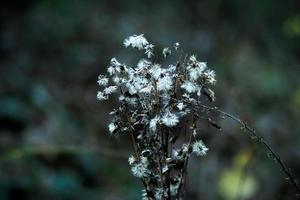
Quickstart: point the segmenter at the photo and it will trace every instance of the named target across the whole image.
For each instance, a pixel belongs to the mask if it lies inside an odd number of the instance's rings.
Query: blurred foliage
[[[247,168],[251,160],[251,156],[252,152],[246,151],[242,151],[244,152],[239,152],[236,156],[232,167],[228,169],[223,170],[223,171],[220,177],[219,185],[219,189],[220,195],[226,199],[230,200],[241,199],[249,199],[249,198],[254,196],[255,192],[257,191],[258,185],[256,180],[254,176],[251,175],[246,173],[247,172]]]
[[[115,101],[105,105],[96,101],[97,81],[98,74],[103,73],[111,57],[115,56],[121,60],[136,63],[135,53],[122,49],[122,39],[135,33],[142,33],[160,49],[175,42],[180,42],[187,53],[195,52],[200,60],[207,61],[210,67],[216,70],[218,81],[216,87],[217,105],[224,110],[238,115],[258,130],[291,168],[294,175],[300,179],[300,134],[300,33],[299,0],[278,1],[266,0],[245,1],[229,0],[194,1],[190,0],[144,0],[91,0],[87,1],[75,0],[34,0],[22,1],[13,0],[1,2],[0,11],[0,187],[0,199],[107,199],[111,200],[124,199],[140,199],[140,182],[131,176],[126,157],[130,154],[129,137],[122,136],[117,140],[112,140],[107,133],[108,113]],[[209,154],[202,161],[191,160],[187,195],[187,199],[203,199],[207,200],[220,199],[294,199],[295,191],[285,179],[279,168],[266,154],[264,149],[240,131],[240,128],[231,122],[223,120],[221,135],[203,123],[201,137],[210,148]]]

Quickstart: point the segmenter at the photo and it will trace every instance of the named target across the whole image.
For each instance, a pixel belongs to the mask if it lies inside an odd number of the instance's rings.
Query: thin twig
[[[240,119],[228,113],[221,110],[216,107],[211,107],[201,104],[199,104],[199,106],[209,111],[213,111],[221,114],[224,116],[229,118],[240,124],[248,133],[255,138],[261,143],[262,143],[265,148],[267,149],[274,159],[279,165],[280,166],[282,171],[287,175],[288,179],[292,184],[295,188],[300,195],[300,188],[297,182],[293,176],[292,175],[289,169],[285,164],[280,157],[271,147],[264,139],[262,136],[258,135],[254,129],[249,126],[244,122]],[[299,198],[298,194],[297,193],[297,198]]]
[[[125,103],[125,112],[129,125],[130,132],[130,136],[133,147],[135,153],[136,159],[138,159],[139,161],[138,150],[134,134],[134,131],[132,126],[131,117],[130,119],[128,108],[127,103]]]
[[[180,182],[178,187],[177,198],[179,198],[180,194],[180,190],[181,190],[183,183],[184,185],[186,181],[187,171],[187,167],[189,159],[189,155],[186,155],[186,156],[183,167],[181,173],[181,177]],[[187,147],[190,148],[191,146],[192,141],[193,137],[193,133],[190,133],[190,135]],[[193,121],[192,125],[193,129],[196,129],[196,119],[194,114]]]

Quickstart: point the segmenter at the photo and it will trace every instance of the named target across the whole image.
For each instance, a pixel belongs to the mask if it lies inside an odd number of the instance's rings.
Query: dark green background
[[[101,103],[96,100],[98,74],[104,73],[111,57],[115,57],[127,61],[138,55],[122,47],[122,42],[125,37],[137,33],[144,33],[148,40],[161,48],[178,41],[188,53],[196,53],[200,61],[205,61],[217,72],[216,104],[224,110],[236,114],[253,126],[270,143],[292,170],[294,176],[300,178],[300,34],[300,2],[296,0],[275,1],[267,0],[246,1],[232,0],[209,0],[205,1],[179,0],[166,1],[118,0],[35,0],[19,1],[12,0],[0,2],[0,181],[0,199],[65,199],[106,199],[110,200],[127,199],[140,199],[141,183],[131,176],[126,160],[131,148],[128,136],[124,135],[117,140],[110,138],[106,127],[109,120],[108,113],[117,102]],[[241,131],[239,127],[230,121],[224,120],[220,122],[223,128],[221,133],[203,123],[200,136],[211,149],[206,157],[199,159],[193,158],[190,163],[187,199],[215,200],[262,199],[260,200],[295,199],[295,190],[285,179],[284,175],[262,147]],[[239,183],[233,185],[232,179]]]

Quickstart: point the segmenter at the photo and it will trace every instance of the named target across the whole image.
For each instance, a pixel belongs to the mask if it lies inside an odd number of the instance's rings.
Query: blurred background
[[[140,181],[131,176],[127,161],[131,148],[128,136],[122,136],[116,140],[109,137],[107,127],[109,120],[109,112],[118,101],[113,100],[108,103],[101,103],[96,100],[98,74],[105,72],[111,58],[116,57],[124,62],[137,55],[121,46],[124,38],[136,33],[144,33],[147,39],[161,48],[180,42],[183,49],[190,53],[195,53],[200,61],[205,61],[217,72],[216,105],[226,111],[237,115],[246,121],[258,131],[281,156],[291,169],[294,176],[300,179],[300,33],[300,2],[296,0],[275,1],[269,0],[240,1],[236,0],[211,0],[207,1],[175,0],[166,1],[152,0],[72,0],[33,0],[21,1],[12,0],[0,2],[0,199],[7,200],[21,199],[96,200],[141,199],[141,186]],[[220,132],[203,124],[200,136],[210,148],[208,155],[200,159],[192,158],[189,167],[189,174],[186,199],[217,200],[248,200],[295,199],[295,190],[262,146],[248,136],[233,122],[227,119],[219,121],[224,129]]]

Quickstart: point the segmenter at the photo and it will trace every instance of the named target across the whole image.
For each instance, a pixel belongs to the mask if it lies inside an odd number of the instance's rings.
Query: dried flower
[[[216,83],[215,72],[207,67],[206,63],[198,61],[195,55],[190,56],[188,60],[161,64],[155,63],[151,59],[154,54],[154,45],[149,43],[143,34],[130,36],[123,41],[125,47],[131,47],[145,52],[144,56],[135,64],[126,65],[120,62],[115,58],[111,59],[107,70],[108,76],[103,75],[99,75],[97,83],[102,89],[97,94],[97,98],[102,101],[108,99],[111,94],[119,92],[119,98],[120,106],[111,112],[112,121],[108,126],[109,131],[112,136],[118,136],[122,133],[129,134],[132,142],[135,156],[129,156],[128,161],[133,175],[141,179],[145,186],[145,190],[143,194],[143,199],[164,199],[177,198],[178,194],[183,193],[182,180],[185,171],[184,164],[192,152],[202,156],[206,154],[208,149],[201,140],[193,142],[197,132],[196,124],[198,119],[196,111],[203,115],[208,114],[198,108],[202,95],[212,101],[215,99],[214,93],[210,86]],[[186,133],[190,135],[190,143],[182,143],[182,140],[177,140],[181,136],[180,125],[182,124],[194,127]],[[162,53],[165,58],[173,53],[170,48],[166,46]],[[177,149],[172,148],[169,143],[180,143],[181,148]],[[172,45],[176,51],[180,47],[179,42]],[[167,178],[173,181],[166,184]]]
[[[146,39],[142,33],[141,35],[136,35],[130,36],[130,37],[125,39],[123,43],[126,48],[130,46],[132,46],[134,48],[138,48],[136,49],[141,50],[149,44],[147,40]]]
[[[130,157],[129,155],[128,161],[130,165],[132,165],[136,162],[136,158],[135,157],[131,155]]]
[[[178,49],[180,45],[181,44],[177,42],[175,43],[174,44],[174,49],[177,50],[178,50]]]
[[[114,123],[110,123],[108,127],[111,134],[117,129],[117,127]]]
[[[160,91],[167,91],[171,89],[172,89],[172,78],[168,76],[164,76],[166,77],[160,78],[158,79],[157,86],[157,90]]]
[[[199,87],[198,87],[193,83],[189,81],[185,81],[181,86],[181,88],[185,89],[188,93],[193,93],[198,91],[199,89]]]
[[[98,86],[106,86],[108,84],[109,80],[106,76],[100,75],[98,77],[98,81],[96,82],[100,85]]]
[[[179,122],[178,116],[177,115],[173,113],[168,112],[164,114],[162,118],[162,121],[166,126],[171,127],[176,126]]]
[[[101,101],[106,100],[108,99],[108,95],[107,97],[103,92],[99,91],[98,91],[97,95],[97,99]]]
[[[159,122],[159,118],[157,115],[155,118],[151,119],[149,127],[152,132],[155,132],[157,127],[157,123]]]
[[[165,58],[166,58],[166,57],[171,55],[171,50],[167,47],[168,48],[164,48],[162,53]]]
[[[140,160],[140,162],[132,165],[131,170],[134,176],[135,176],[139,178],[145,177],[149,174],[146,172],[148,172],[147,168],[149,163],[148,164],[148,159],[145,157],[141,157]]]
[[[117,86],[110,86],[106,88],[105,88],[103,92],[105,93],[103,94],[109,95],[117,91]]]
[[[208,150],[209,150],[205,145],[202,140],[200,140],[195,142],[194,142],[193,146],[192,149],[193,147],[193,152],[197,154],[195,155],[202,156],[206,155]]]

